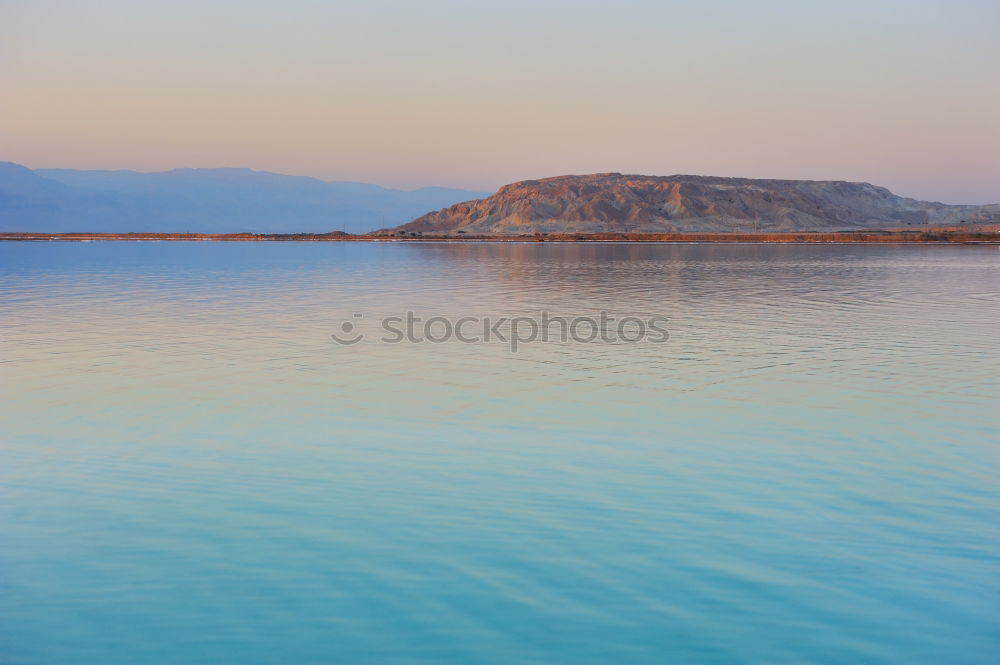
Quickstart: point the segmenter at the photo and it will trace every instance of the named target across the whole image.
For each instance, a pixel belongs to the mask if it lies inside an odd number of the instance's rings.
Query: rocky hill
[[[620,232],[740,232],[823,231],[964,225],[971,226],[1000,223],[1000,205],[949,205],[900,197],[884,188],[869,184],[838,181],[763,180],[685,175],[665,176],[623,175],[619,172],[529,180],[507,185],[488,198],[461,203],[425,215],[398,228],[379,232],[394,235],[415,233],[489,235],[572,232],[579,233]]]

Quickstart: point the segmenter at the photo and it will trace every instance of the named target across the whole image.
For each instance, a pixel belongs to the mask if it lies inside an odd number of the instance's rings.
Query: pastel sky
[[[509,181],[560,174],[611,171],[665,175],[679,173],[871,181],[916,198],[972,203],[1000,202],[1000,2],[993,0],[686,1],[418,1],[0,0],[0,158],[34,167],[166,169],[182,166],[236,166],[401,187],[444,185],[489,190]]]

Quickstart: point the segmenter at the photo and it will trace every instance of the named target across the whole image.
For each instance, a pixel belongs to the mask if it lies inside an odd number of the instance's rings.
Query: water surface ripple
[[[1000,251],[989,247],[370,243],[0,243],[0,662],[25,664],[516,663],[995,664],[1000,648],[1000,462],[997,405],[1000,388]],[[378,318],[411,310],[429,316],[597,315],[665,315],[672,338],[664,344],[529,344],[513,354],[504,344],[334,344],[329,335],[357,311],[364,331],[376,332]]]

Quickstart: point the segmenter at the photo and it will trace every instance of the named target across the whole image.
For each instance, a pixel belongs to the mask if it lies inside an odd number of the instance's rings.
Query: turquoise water
[[[1000,653],[1000,250],[991,247],[887,246],[310,243],[0,243],[0,662],[34,664],[509,663],[818,663],[995,664]],[[652,315],[669,317],[667,343],[533,343],[512,352],[504,343],[384,344],[373,336],[379,319],[409,311],[429,316]],[[368,336],[355,346],[340,346],[329,337],[347,320]]]

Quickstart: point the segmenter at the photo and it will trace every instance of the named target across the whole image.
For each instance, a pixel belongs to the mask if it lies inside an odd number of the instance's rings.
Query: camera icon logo
[[[356,326],[354,322],[346,320],[340,325],[341,334],[335,333],[331,333],[331,338],[339,344],[349,346],[357,343],[364,339],[364,334],[360,332],[355,333]],[[360,313],[353,313],[353,319],[363,319],[364,315]]]

